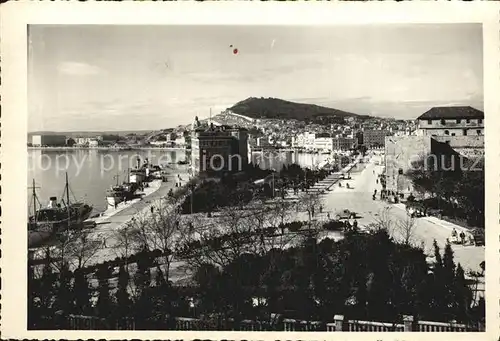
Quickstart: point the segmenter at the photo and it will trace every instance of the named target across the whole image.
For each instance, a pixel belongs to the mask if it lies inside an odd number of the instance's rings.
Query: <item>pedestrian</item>
[[[460,233],[460,237],[461,239],[462,245],[465,245],[465,233],[463,231]]]
[[[311,214],[313,218],[314,216],[314,210],[315,212],[314,205],[311,209]]]
[[[358,223],[356,219],[355,219],[353,223],[353,228],[356,229],[357,229],[358,225]]]
[[[324,206],[320,205],[319,208],[320,213],[322,213],[323,207]]]
[[[151,213],[152,215],[154,211],[154,207],[152,205],[150,208]]]
[[[330,220],[330,214],[328,211],[327,215],[327,219]]]

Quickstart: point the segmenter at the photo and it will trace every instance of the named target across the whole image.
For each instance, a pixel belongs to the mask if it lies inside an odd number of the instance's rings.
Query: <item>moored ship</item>
[[[108,206],[116,208],[118,204],[124,201],[134,199],[135,193],[138,188],[138,183],[131,182],[130,177],[131,179],[131,175],[129,172],[129,181],[124,183],[120,185],[118,179],[119,179],[118,175],[114,177],[117,179],[117,183],[108,190],[107,191],[106,199]]]
[[[69,198],[69,186],[67,174],[66,175],[66,183],[65,187],[66,201],[62,200],[62,204],[57,202],[57,197],[50,197],[49,204],[45,207],[41,207],[40,203],[36,194],[36,190],[34,179],[33,182],[33,206],[34,214],[28,218],[28,247],[34,247],[42,243],[56,233],[77,227],[82,225],[85,220],[88,219],[93,209],[93,207],[82,202],[71,202]]]

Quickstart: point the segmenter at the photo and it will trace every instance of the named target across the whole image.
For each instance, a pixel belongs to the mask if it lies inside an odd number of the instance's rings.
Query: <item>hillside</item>
[[[274,98],[259,98],[251,97],[233,105],[229,110],[235,113],[257,119],[265,118],[266,119],[295,119],[303,121],[308,121],[317,120],[323,118],[337,118],[341,120],[349,117],[368,118],[368,116],[363,116],[341,110],[310,104],[297,103]]]

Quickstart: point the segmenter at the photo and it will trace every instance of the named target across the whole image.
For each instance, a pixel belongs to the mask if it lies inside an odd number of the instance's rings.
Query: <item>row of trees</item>
[[[261,249],[257,252],[227,253],[228,257],[221,264],[207,256],[197,264],[193,279],[195,284],[185,288],[174,287],[167,280],[162,266],[145,254],[137,260],[134,274],[124,266],[119,267],[116,285],[110,285],[109,277],[113,269],[102,266],[98,268],[94,284],[78,271],[72,273],[68,271],[55,272],[47,265],[42,278],[30,279],[29,328],[55,328],[53,318],[57,312],[99,316],[111,321],[126,317],[133,318],[140,329],[173,329],[175,316],[214,316],[237,323],[244,319],[265,320],[274,312],[293,318],[331,322],[332,314],[342,314],[351,319],[373,320],[400,323],[403,315],[413,314],[418,319],[440,321],[456,320],[468,324],[484,322],[484,301],[472,305],[472,294],[460,265],[454,264],[452,248],[447,243],[443,254],[434,243],[435,263],[431,270],[422,249],[394,242],[383,228],[371,234],[348,233],[344,239],[337,242],[327,239],[318,244],[315,238],[305,238],[295,247]],[[212,254],[222,254],[220,249],[213,248]]]
[[[86,257],[75,263],[75,252],[58,253],[56,258],[47,257],[40,271],[29,268],[29,328],[54,328],[54,316],[72,313],[96,316],[119,321],[124,317],[134,318],[137,328],[152,329],[173,329],[175,316],[218,316],[225,320],[264,319],[271,313],[280,313],[290,317],[321,320],[331,322],[332,314],[343,314],[351,318],[381,321],[399,321],[402,314],[413,314],[420,318],[439,321],[454,319],[467,322],[480,320],[484,315],[484,307],[471,307],[471,294],[466,284],[461,267],[454,264],[451,249],[447,245],[443,257],[435,244],[436,264],[431,274],[422,248],[414,247],[411,238],[412,224],[407,224],[408,236],[398,241],[391,239],[388,232],[396,226],[387,211],[381,213],[371,235],[362,235],[354,231],[338,242],[327,240],[317,244],[318,227],[312,219],[301,223],[304,233],[289,233],[296,218],[291,214],[296,206],[309,212],[321,202],[317,195],[305,192],[299,204],[279,198],[267,204],[253,199],[250,204],[220,209],[217,216],[209,219],[199,215],[186,217],[181,214],[178,201],[171,199],[158,203],[150,214],[140,215],[111,237],[107,244],[122,260],[88,267]],[[192,279],[182,287],[171,285],[183,277]],[[185,245],[192,251],[182,254]]]
[[[415,189],[421,193],[429,193],[435,199],[430,208],[436,208],[442,210],[443,215],[467,220],[469,224],[480,227],[484,227],[485,187],[485,176],[483,162],[476,163],[469,160],[471,167],[460,167],[457,161],[453,161],[453,165],[446,163],[447,167],[437,166],[434,157],[430,156],[426,159],[423,159],[415,163],[408,174],[412,180]],[[429,205],[433,202],[428,201]]]
[[[251,200],[272,198],[276,193],[284,198],[287,190],[293,189],[297,191],[302,190],[306,190],[318,182],[324,179],[333,172],[338,170],[338,167],[330,170],[323,169],[313,170],[307,168],[303,168],[296,164],[285,166],[278,172],[274,173],[268,170],[262,170],[257,166],[250,164],[243,174],[234,175],[228,174],[223,176],[219,182],[215,181],[206,181],[200,184],[192,194],[187,196],[182,204],[182,213],[214,212],[223,207],[247,205]],[[254,181],[263,178],[268,178],[266,182],[263,186],[255,185]]]

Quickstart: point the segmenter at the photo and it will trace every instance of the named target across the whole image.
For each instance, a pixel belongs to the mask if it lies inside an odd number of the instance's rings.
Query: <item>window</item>
[[[445,119],[441,119],[441,125],[446,125],[446,120]]]
[[[466,123],[470,123],[470,119],[466,119]]]
[[[401,175],[403,174],[403,169],[401,168],[398,169],[398,174]]]
[[[477,135],[482,135],[482,131],[480,130],[475,131],[477,132]]]
[[[430,125],[432,125],[432,120],[427,120],[427,124]]]
[[[457,119],[456,122],[458,124],[462,123],[461,122],[461,119]]]
[[[483,123],[483,119],[478,119],[478,124],[482,124]]]
[[[444,133],[445,135],[449,135],[450,134],[448,130],[445,130]]]
[[[466,136],[467,136],[467,129],[463,129],[463,135]]]
[[[455,136],[455,133],[452,133],[451,136]]]

